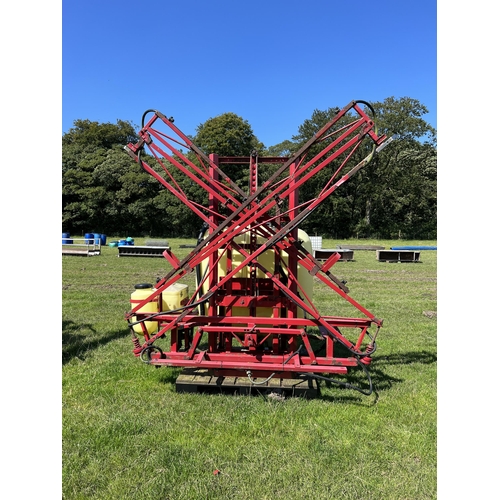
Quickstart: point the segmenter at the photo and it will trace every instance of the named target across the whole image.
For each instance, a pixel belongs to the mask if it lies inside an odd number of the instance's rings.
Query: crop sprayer
[[[290,157],[260,157],[256,151],[250,152],[248,157],[224,157],[213,154],[207,155],[174,125],[174,121],[155,109],[144,112],[138,143],[125,145],[126,152],[147,172],[201,218],[202,229],[193,250],[181,261],[168,247],[163,254],[173,269],[154,284],[137,284],[130,300],[132,308],[125,316],[132,334],[133,354],[149,365],[203,370],[220,380],[229,377],[241,378],[256,385],[272,380],[330,381],[369,395],[373,389],[368,367],[376,348],[376,339],[383,322],[350,296],[345,282],[331,273],[330,269],[341,257],[336,251],[323,262],[313,257],[310,237],[298,226],[344,183],[370,162],[392,139],[378,134],[373,109],[368,102],[356,100],[337,111],[333,118]],[[325,315],[313,304],[312,291],[315,280],[352,306],[356,317]],[[249,168],[249,186],[244,190],[222,170],[225,164],[247,164]],[[349,384],[337,379],[353,368],[362,368],[368,379],[367,388]],[[180,186],[179,175],[186,176],[208,194],[206,206]],[[316,193],[303,196],[301,188],[321,173],[322,182]],[[277,166],[260,186],[258,180],[258,163]],[[194,272],[196,276],[194,291],[181,282],[182,278]]]

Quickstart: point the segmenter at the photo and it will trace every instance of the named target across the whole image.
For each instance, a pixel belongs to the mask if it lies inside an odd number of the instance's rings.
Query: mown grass
[[[375,392],[370,396],[321,382],[321,394],[317,399],[291,398],[277,400],[262,396],[176,393],[175,381],[180,369],[150,367],[132,355],[132,345],[124,318],[134,283],[152,282],[171,270],[165,258],[119,257],[117,248],[103,247],[101,256],[88,257],[62,256],[62,459],[62,492],[65,499],[213,499],[266,500],[342,499],[427,500],[437,497],[436,415],[437,251],[421,251],[421,263],[378,263],[374,251],[354,251],[355,262],[338,262],[331,271],[346,281],[352,297],[385,321],[370,370]],[[352,308],[315,279],[314,286],[315,305],[325,314],[352,315]],[[355,241],[350,244],[404,245],[436,245],[426,241]],[[191,250],[179,247],[194,240],[169,239],[173,252],[181,258]],[[342,241],[323,240],[323,248],[333,248]],[[182,281],[194,286],[194,275]]]

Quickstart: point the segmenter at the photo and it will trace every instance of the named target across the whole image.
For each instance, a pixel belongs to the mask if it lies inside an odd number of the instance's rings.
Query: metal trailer
[[[144,112],[138,143],[125,145],[126,152],[203,221],[204,229],[195,248],[182,261],[168,248],[162,253],[173,268],[168,274],[131,301],[132,309],[124,316],[131,330],[134,355],[153,366],[181,367],[204,372],[218,380],[234,376],[254,385],[277,381],[330,381],[369,395],[373,389],[368,367],[376,347],[376,339],[383,322],[351,296],[345,283],[329,271],[342,256],[335,251],[324,261],[318,261],[301,238],[299,225],[344,183],[370,162],[392,139],[378,133],[371,104],[356,99],[344,107],[291,157],[260,157],[254,151],[247,157],[220,157],[216,154],[206,155],[174,125],[174,121],[155,109]],[[325,315],[314,305],[310,291],[304,284],[304,273],[353,306],[354,317]],[[196,289],[174,305],[166,306],[165,295],[181,283],[182,277],[197,271]],[[249,192],[240,188],[223,170],[223,164],[247,163],[249,167]],[[203,206],[188,195],[175,180],[179,172],[208,193],[208,206]],[[301,197],[301,187],[320,173],[327,180],[313,196]],[[361,368],[367,376],[366,383],[353,385],[338,378],[354,368]],[[276,164],[276,169],[261,186],[258,181],[258,164]]]

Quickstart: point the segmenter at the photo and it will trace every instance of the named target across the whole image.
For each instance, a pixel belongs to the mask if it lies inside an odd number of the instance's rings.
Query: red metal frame
[[[202,219],[208,231],[188,256],[181,261],[169,249],[163,253],[173,269],[156,284],[150,296],[136,304],[126,315],[133,335],[134,354],[152,365],[206,368],[218,375],[290,378],[305,374],[345,374],[350,367],[370,364],[376,337],[383,322],[349,296],[349,289],[329,271],[341,256],[336,252],[325,262],[318,262],[298,238],[298,225],[340,186],[369,162],[376,153],[391,140],[377,134],[374,120],[364,111],[365,101],[352,101],[290,158],[276,157],[259,158],[255,152],[247,157],[219,157],[215,154],[207,156],[162,113],[151,109],[145,113],[137,144],[128,144],[125,149],[143,168]],[[299,265],[358,310],[359,317],[324,316],[318,310],[298,279]],[[203,264],[208,270],[185,306],[175,311],[163,311],[155,314],[139,312],[148,302],[157,301],[160,305],[163,291]],[[250,171],[248,193],[244,191],[222,171],[221,164],[247,163]],[[309,200],[299,200],[300,187],[321,171],[330,172],[330,178],[321,191]],[[209,196],[206,206],[190,198],[175,179],[175,170],[203,188]],[[157,333],[149,334],[143,325],[144,340],[142,344],[132,327],[147,320],[159,323]],[[277,165],[276,171],[262,185],[258,185],[258,162]],[[324,340],[324,355],[316,353],[311,342],[315,335]],[[353,165],[354,152],[369,145],[363,161]],[[275,254],[273,265],[265,267],[262,262],[264,252]],[[257,316],[258,307],[272,309],[272,316],[263,318]],[[156,161],[154,168],[145,162],[142,153],[145,149]],[[234,307],[247,308],[248,316],[233,315]],[[337,356],[335,343],[342,345],[344,353]],[[248,233],[248,243],[236,242]],[[371,326],[377,328],[373,337],[368,333]],[[235,251],[241,256],[239,263],[234,261]],[[249,278],[237,277],[243,269]],[[144,119],[150,112],[152,117],[144,124]],[[225,269],[219,277],[219,267]]]

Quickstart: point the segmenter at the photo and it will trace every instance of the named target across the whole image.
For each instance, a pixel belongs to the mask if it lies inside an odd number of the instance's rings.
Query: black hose
[[[140,166],[143,171],[147,172],[145,168],[141,159],[141,153],[142,149],[139,149],[137,155],[137,160]]]
[[[201,264],[197,264],[195,269],[196,273],[197,286],[199,286],[204,278],[208,269],[208,265],[205,271],[205,275],[203,277],[201,274]],[[197,245],[199,245],[203,240],[206,232],[209,227],[208,223],[204,222],[201,229],[197,239]],[[201,287],[198,293],[198,297],[200,298],[204,295]],[[204,315],[204,309],[202,312],[201,306],[199,310],[200,315]]]
[[[355,100],[354,102],[357,104],[363,104],[369,108],[372,113],[373,117],[373,120],[375,120],[375,116],[376,114],[374,109],[371,104],[366,101],[362,100]],[[368,164],[372,159],[374,154],[375,154],[377,147],[378,146],[374,143],[372,147],[372,150],[369,156],[369,158],[367,162]],[[376,123],[374,121],[374,131],[377,135],[378,133],[378,128]]]
[[[156,113],[156,110],[152,109],[149,109],[143,113],[141,121],[141,128],[144,128],[145,118],[148,113],[152,112]],[[141,159],[141,154],[142,148],[138,150],[137,156],[137,160],[141,168],[146,172],[147,172],[145,168]]]
[[[209,227],[208,223],[207,222],[203,222],[203,224],[200,230],[197,240],[197,244],[201,243],[205,236],[205,233]]]
[[[363,370],[368,379],[369,387],[368,391],[365,390],[359,387],[346,382],[344,382],[327,377],[315,374],[304,373],[300,373],[299,375],[307,378],[314,378],[314,379],[327,381],[343,387],[347,389],[352,389],[357,391],[367,396],[371,395],[373,391],[372,379],[367,369],[363,364],[358,361],[358,364]]]
[[[361,353],[356,351],[343,343],[342,341],[333,336],[330,336],[334,342],[339,342],[353,355],[358,358],[363,358],[371,356],[375,352],[377,347],[375,342],[374,342],[368,331],[366,333],[368,337],[372,340],[372,349],[368,352]],[[344,336],[337,326],[332,327],[343,337]],[[322,333],[320,328],[320,334],[324,337],[329,334]],[[327,331],[325,327],[322,331]]]
[[[363,100],[355,100],[354,102],[357,104],[363,104],[367,106],[371,111],[374,117],[375,117],[375,111],[371,104]]]
[[[151,321],[155,317],[166,313],[169,314],[181,312],[187,309],[194,308],[208,301],[212,294],[204,299],[199,301],[182,307],[174,310],[165,311],[161,311],[150,315],[139,321],[131,323],[129,321],[129,326],[134,326],[142,323],[147,321]]]
[[[156,113],[156,110],[152,109],[148,109],[143,113],[141,123],[141,127],[144,128],[145,116],[149,113],[151,112]],[[359,102],[361,102],[360,100]]]
[[[151,360],[151,356],[150,351],[154,351],[155,350],[159,352],[160,354],[160,358],[163,359],[165,358],[163,351],[157,346],[153,345],[149,345],[149,346],[144,347],[140,353],[140,359],[145,363],[149,364]],[[143,357],[146,352],[150,358],[146,360],[144,357]]]

